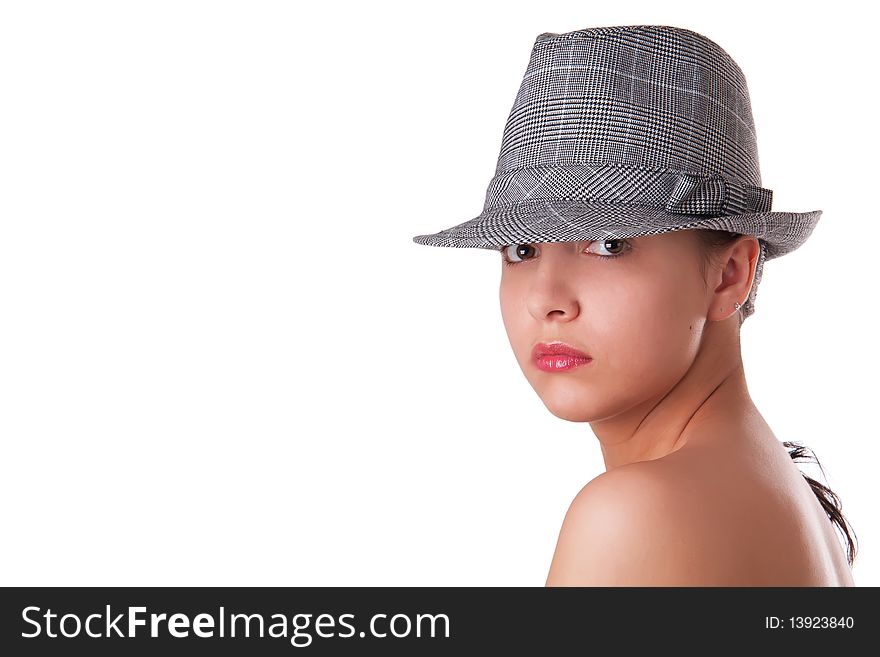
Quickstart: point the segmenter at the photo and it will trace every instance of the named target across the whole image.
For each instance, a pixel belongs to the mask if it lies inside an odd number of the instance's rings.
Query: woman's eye
[[[591,242],[590,247],[597,246],[601,249],[605,249],[606,253],[599,252],[595,255],[610,257],[621,255],[626,248],[627,245],[626,240],[618,238],[607,238]]]
[[[529,244],[515,244],[503,247],[502,252],[506,262],[513,263],[520,262],[528,258],[529,250],[535,248]]]

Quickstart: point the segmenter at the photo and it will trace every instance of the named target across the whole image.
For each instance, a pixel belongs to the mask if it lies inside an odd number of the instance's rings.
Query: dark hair
[[[821,504],[829,519],[842,534],[847,542],[847,562],[852,566],[857,551],[855,533],[843,514],[840,499],[831,489],[802,472],[804,477]],[[740,233],[718,230],[695,229],[703,248],[701,252],[700,270],[705,280],[709,263],[720,264],[716,261],[723,249],[742,237]],[[796,442],[787,441],[782,443],[785,448],[789,450],[789,455],[794,463],[806,461],[818,464],[824,478],[825,472],[812,450]],[[754,310],[754,300],[762,271],[765,252],[765,248],[760,239],[761,253],[748,303],[738,310],[740,328],[744,321]]]

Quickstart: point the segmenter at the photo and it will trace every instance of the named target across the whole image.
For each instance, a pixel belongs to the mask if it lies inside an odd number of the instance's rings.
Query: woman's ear
[[[744,236],[722,252],[722,271],[721,283],[715,290],[713,307],[710,313],[710,319],[717,320],[723,320],[738,311],[738,307],[745,304],[752,287],[754,277],[761,250],[758,238],[751,236]]]

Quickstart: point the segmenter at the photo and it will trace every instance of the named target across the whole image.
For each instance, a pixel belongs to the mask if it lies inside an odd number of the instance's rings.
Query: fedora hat
[[[587,28],[564,33],[543,33],[536,37],[524,75],[505,126],[495,173],[488,186],[481,215],[436,233],[413,236],[414,243],[432,246],[496,249],[515,244],[627,238],[688,229],[715,229],[758,237],[761,249],[753,290],[757,288],[764,262],[796,250],[810,235],[823,211],[795,212],[771,211],[772,190],[762,186],[755,129],[745,77],[733,59],[717,43],[693,31],[673,26],[638,25]]]

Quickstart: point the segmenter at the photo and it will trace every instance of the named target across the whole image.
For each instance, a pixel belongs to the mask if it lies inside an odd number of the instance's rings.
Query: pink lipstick
[[[591,356],[563,342],[556,341],[551,343],[537,343],[532,350],[532,361],[540,370],[550,372],[567,371],[592,362]]]

